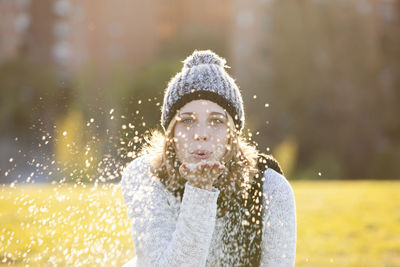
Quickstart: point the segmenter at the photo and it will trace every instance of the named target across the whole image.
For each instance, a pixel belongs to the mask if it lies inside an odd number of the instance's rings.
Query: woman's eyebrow
[[[210,115],[219,115],[224,117],[225,119],[226,117],[226,113],[215,112],[211,112]]]
[[[194,115],[194,113],[192,112],[183,112],[185,113],[180,113],[180,115]]]
[[[226,115],[226,113],[217,112],[213,111],[215,112],[210,112],[210,115],[219,115],[224,117],[224,118],[228,117]],[[196,114],[193,112],[184,112],[179,114],[182,116],[183,115],[192,115],[192,116]]]

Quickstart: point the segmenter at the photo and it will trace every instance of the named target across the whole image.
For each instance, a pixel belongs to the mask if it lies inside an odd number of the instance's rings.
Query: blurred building
[[[22,45],[26,37],[28,28],[29,28],[31,19],[30,14],[29,6],[30,2],[29,0],[21,1],[5,1],[1,0],[0,3],[0,64],[8,58],[12,57],[19,53],[23,49]]]
[[[131,1],[117,0],[113,1],[99,0],[43,0],[39,1],[23,0],[16,1],[0,1],[0,62],[19,53],[24,53],[29,59],[39,63],[54,63],[69,73],[75,73],[86,64],[91,64],[96,66],[100,69],[106,70],[114,64],[126,64],[134,68],[145,63],[154,56],[163,42],[169,40],[186,29],[194,28],[198,25],[205,28],[216,29],[227,39],[230,34],[233,7],[231,1],[227,0],[216,2],[209,0],[200,2],[177,0],[165,2],[160,0],[144,1]]]
[[[184,31],[195,30],[200,27],[216,31],[229,45],[231,65],[247,67],[241,69],[237,68],[235,75],[245,84],[249,83],[254,79],[248,73],[265,75],[270,67],[264,58],[268,55],[269,30],[272,22],[268,13],[276,2],[272,0],[224,0],[215,2],[211,0],[198,1],[178,0],[167,1],[157,0],[144,1],[106,0],[43,0],[39,1],[25,0],[8,1],[2,0],[0,4],[0,63],[8,58],[21,54],[38,63],[55,63],[69,73],[75,73],[86,64],[92,64],[105,71],[114,64],[123,63],[134,68],[147,62],[157,53],[164,42],[174,38]],[[355,9],[359,13],[369,18],[372,30],[377,35],[381,27],[390,27],[390,24],[398,19],[397,0],[354,0],[352,1],[339,1],[344,5]],[[327,1],[320,0],[312,2],[322,5]],[[307,2],[298,3],[299,8]]]
[[[174,0],[166,2],[161,0],[137,1],[113,0],[46,0],[36,1],[28,0],[0,1],[0,63],[8,58],[22,54],[34,62],[55,64],[64,72],[73,75],[89,64],[97,69],[101,75],[111,70],[114,64],[130,67],[132,71],[151,60],[165,43],[174,39],[184,32],[195,31],[200,28],[215,32],[223,40],[227,41],[230,65],[243,67],[234,67],[232,72],[242,86],[247,87],[255,80],[262,79],[266,80],[271,67],[268,63],[268,55],[273,52],[269,50],[269,36],[272,20],[269,14],[277,2],[272,0],[230,0],[214,1]],[[341,1],[342,5],[355,9],[359,13],[368,18],[372,35],[378,35],[381,27],[390,27],[391,23],[398,19],[397,0],[354,0],[352,1]],[[327,1],[320,0],[312,2],[322,5]],[[305,4],[310,2],[298,2],[298,8]]]
[[[268,75],[272,67],[268,62],[268,55],[274,52],[270,50],[270,33],[273,22],[269,14],[274,11],[273,5],[283,3],[275,0],[234,0],[233,15],[231,48],[233,61],[231,64],[235,66],[246,66],[235,69],[235,74],[242,86],[246,87],[252,84],[254,80],[264,80],[268,83]],[[395,22],[399,19],[400,5],[400,1],[396,0],[338,0],[338,4],[346,8],[353,9],[359,14],[365,17],[364,23],[369,23],[371,38],[373,40],[379,37],[383,30],[389,28],[398,26]],[[301,12],[301,8],[305,5],[323,5],[328,3],[328,0],[310,0],[286,3]]]
[[[231,47],[232,47],[232,66],[246,66],[244,67],[236,67],[235,76],[239,80],[241,85],[246,87],[250,85],[257,75],[265,76],[268,72],[269,65],[265,60],[268,50],[268,39],[270,27],[270,18],[267,14],[270,7],[270,1],[264,0],[252,0],[248,1],[240,0],[236,0],[234,7],[234,16]]]

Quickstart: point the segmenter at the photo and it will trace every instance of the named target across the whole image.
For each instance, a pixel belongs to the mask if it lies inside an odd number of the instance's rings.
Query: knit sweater
[[[182,201],[169,192],[158,178],[153,175],[149,162],[149,155],[134,159],[125,169],[122,176],[121,187],[132,229],[132,235],[136,256],[124,266],[222,266],[219,260],[222,256],[222,237],[224,226],[228,215],[217,219],[217,201],[220,191],[214,186],[211,191],[195,187],[186,182]],[[268,167],[264,173],[265,180],[263,184],[265,214],[261,245],[261,259],[260,266],[294,266],[296,247],[296,211],[293,191],[286,178],[272,169]]]

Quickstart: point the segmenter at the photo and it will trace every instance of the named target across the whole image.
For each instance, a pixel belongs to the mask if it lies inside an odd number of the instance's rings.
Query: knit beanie
[[[174,76],[169,82],[165,91],[161,117],[161,124],[165,132],[170,122],[175,115],[177,111],[190,101],[201,99],[209,100],[219,105],[226,110],[233,120],[236,128],[240,133],[243,128],[245,119],[244,116],[243,101],[240,91],[233,78],[226,72],[224,68],[231,68],[226,65],[226,60],[220,57],[211,50],[196,50],[183,61],[184,65],[181,71]]]

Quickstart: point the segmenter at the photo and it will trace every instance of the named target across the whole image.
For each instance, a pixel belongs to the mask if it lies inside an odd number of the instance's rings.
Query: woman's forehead
[[[179,110],[179,114],[182,115],[186,114],[191,115],[201,114],[201,113],[209,115],[220,114],[224,116],[226,116],[226,112],[225,111],[222,107],[215,103],[211,101],[207,100],[193,100],[185,105]]]

